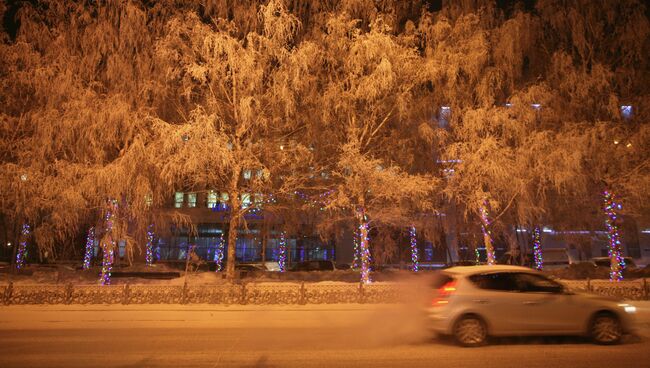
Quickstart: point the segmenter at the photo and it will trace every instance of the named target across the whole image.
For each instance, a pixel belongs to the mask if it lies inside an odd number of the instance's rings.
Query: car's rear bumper
[[[438,334],[447,335],[452,333],[451,328],[451,318],[444,311],[437,308],[430,308],[427,312],[427,327],[429,331],[433,332]]]

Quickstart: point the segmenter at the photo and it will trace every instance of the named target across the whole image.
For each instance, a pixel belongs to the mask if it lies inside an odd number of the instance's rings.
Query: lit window
[[[197,197],[196,193],[187,193],[187,207],[194,208],[192,207],[196,207]]]
[[[451,117],[451,108],[448,106],[441,106],[439,112],[438,123],[440,128],[448,128],[449,124],[449,121]]]
[[[256,193],[254,197],[254,201],[256,209],[257,208],[261,208],[261,207],[263,203],[263,195],[260,193]]]
[[[252,201],[251,202],[251,197],[250,193],[243,193],[241,197],[241,202],[242,208],[248,208],[250,205]]]
[[[532,107],[536,110],[542,109],[541,108],[541,104],[537,103],[533,103],[532,105],[531,103],[531,107]]]
[[[630,105],[622,105],[624,106],[620,106],[620,111],[623,118],[628,119],[632,117],[633,113],[633,107]]]
[[[243,178],[246,180],[250,180],[251,178],[251,170],[247,170],[249,169],[243,171]]]
[[[256,176],[258,179],[262,179],[263,175],[263,171],[262,169],[258,169],[257,171],[256,169]]]
[[[222,210],[226,210],[228,207],[229,196],[227,192],[221,192],[220,199],[219,209]]]
[[[176,208],[180,208],[183,206],[184,198],[184,193],[182,192],[175,192],[175,200],[174,207]]]
[[[216,192],[213,190],[209,190],[207,196],[207,207],[212,209],[216,208],[218,200],[218,196]]]
[[[152,205],[153,201],[152,195],[151,194],[147,194],[146,196],[145,194],[145,203],[147,207],[150,207]]]

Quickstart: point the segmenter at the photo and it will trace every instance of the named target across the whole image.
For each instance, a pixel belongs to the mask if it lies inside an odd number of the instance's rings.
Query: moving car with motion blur
[[[589,336],[597,344],[617,344],[624,334],[633,332],[633,321],[636,310],[634,306],[594,294],[571,292],[559,283],[548,278],[538,271],[518,266],[494,265],[482,266],[452,267],[441,272],[434,282],[434,297],[427,311],[431,330],[439,334],[453,336],[457,343],[463,346],[479,346],[486,343],[488,336],[561,335],[576,335]]]
[[[307,261],[299,262],[293,266],[290,270],[293,271],[332,271],[336,270],[336,266],[335,266],[334,262],[330,261],[320,260],[313,260],[311,261]]]
[[[590,260],[598,267],[612,268],[611,267],[611,258],[609,257],[595,257]],[[636,265],[633,258],[631,257],[623,257],[623,261],[625,264],[625,268],[636,268]]]

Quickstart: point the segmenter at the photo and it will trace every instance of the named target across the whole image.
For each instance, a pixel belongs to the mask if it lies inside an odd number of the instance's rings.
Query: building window
[[[197,194],[195,193],[187,193],[187,207],[192,208],[196,207],[197,199]]]
[[[241,204],[242,208],[248,208],[251,204],[252,202],[250,193],[243,193],[241,197]]]
[[[184,193],[182,192],[175,192],[175,198],[174,207],[177,208],[182,208],[184,200]]]
[[[220,199],[218,207],[219,210],[227,210],[228,206],[229,196],[227,192],[221,192]]]
[[[211,209],[213,209],[217,207],[218,197],[218,195],[216,191],[212,190],[209,190],[207,196],[207,207]]]
[[[246,170],[243,171],[243,176],[244,180],[250,180],[251,178],[251,170],[246,169]]]
[[[451,118],[451,108],[448,106],[441,106],[439,112],[438,123],[440,128],[448,128],[449,126],[449,122]]]
[[[633,113],[633,107],[630,105],[621,105],[620,108],[621,115],[624,119],[628,119],[632,117]]]
[[[263,197],[262,193],[256,193],[254,197],[254,201],[256,209],[257,208],[261,208],[263,204],[264,197]]]

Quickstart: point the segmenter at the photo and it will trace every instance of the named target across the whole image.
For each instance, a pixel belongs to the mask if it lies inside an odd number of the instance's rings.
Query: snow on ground
[[[70,264],[54,264],[50,265],[28,265],[23,272],[14,275],[9,265],[0,265],[0,285],[12,282],[17,285],[34,284],[60,284],[90,285],[99,283],[100,267],[95,267],[90,270],[81,270],[78,265]],[[220,285],[228,283],[223,272],[212,272],[208,271],[188,272],[186,276],[184,271],[166,264],[162,263],[151,266],[141,264],[127,267],[115,267],[113,272],[173,272],[180,273],[180,277],[169,279],[151,279],[139,277],[113,277],[111,281],[112,285],[137,284],[168,285],[182,285],[186,282],[190,285]],[[336,270],[334,271],[308,272],[264,272],[254,273],[242,278],[240,282],[272,285],[310,283],[322,285],[343,285],[360,282],[359,272],[354,270]],[[416,274],[406,270],[387,270],[385,271],[376,271],[371,274],[374,282],[380,284],[397,282],[418,283],[423,281],[430,277],[436,271],[422,271]],[[554,271],[550,274],[564,280],[585,279],[577,274],[566,274],[572,270]],[[601,275],[603,279],[607,279],[608,274],[605,269]],[[599,277],[589,277],[593,280]],[[625,280],[634,279],[630,277]],[[641,269],[637,272],[646,270]]]

